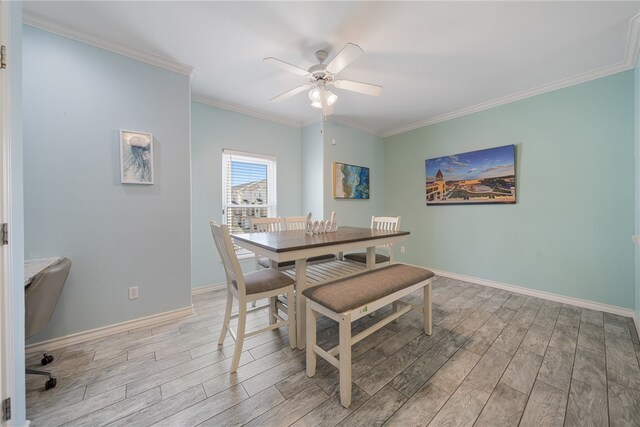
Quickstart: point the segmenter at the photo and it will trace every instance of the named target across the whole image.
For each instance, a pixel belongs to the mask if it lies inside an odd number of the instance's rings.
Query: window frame
[[[261,208],[267,208],[267,216],[272,217],[277,217],[277,158],[274,156],[256,153],[246,152],[227,149],[223,149],[221,158],[222,162],[222,224],[228,224],[228,210],[231,208],[237,208],[256,209],[256,204],[231,204],[228,200],[229,192],[231,189],[231,183],[233,179],[230,168],[232,161],[237,161],[265,165],[267,168],[267,199],[263,205],[257,205]],[[248,251],[244,250],[236,246],[236,254],[242,258],[248,257],[253,254]]]

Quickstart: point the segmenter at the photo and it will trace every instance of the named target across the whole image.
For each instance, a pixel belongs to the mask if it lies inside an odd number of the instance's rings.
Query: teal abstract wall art
[[[369,168],[336,162],[333,163],[333,197],[336,199],[369,199],[370,195],[369,180]]]

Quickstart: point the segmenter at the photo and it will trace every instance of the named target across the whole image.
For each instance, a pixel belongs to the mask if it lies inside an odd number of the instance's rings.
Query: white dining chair
[[[289,301],[294,301],[294,280],[276,269],[265,269],[243,274],[229,232],[227,225],[218,225],[212,221],[210,225],[214,242],[223,264],[227,281],[227,295],[224,319],[217,346],[222,346],[228,331],[235,340],[235,347],[230,369],[231,373],[236,372],[238,367],[244,339],[265,332],[288,325],[290,346],[293,350],[296,346],[296,333],[294,305],[290,304],[287,311],[287,319],[282,318],[277,311],[273,311],[271,304],[258,306],[247,310],[247,303],[263,299],[273,300],[279,295],[286,295]],[[269,317],[272,321],[268,326],[249,332],[245,331],[247,313],[269,308]],[[238,317],[237,330],[235,334],[229,327],[230,319]],[[239,307],[237,314],[231,314],[234,299],[238,300]]]
[[[311,219],[312,215],[310,211],[306,216],[298,216],[284,217],[282,223],[284,229],[288,231],[295,230],[302,231],[306,231],[307,224]],[[314,264],[336,260],[335,254],[325,254],[317,256],[311,257],[307,259],[307,264]]]
[[[276,232],[282,230],[282,218],[278,217],[254,217],[250,219],[250,232]],[[272,265],[271,261],[267,258],[255,254],[255,269],[256,271],[262,268],[271,268]],[[279,268],[290,268],[294,266],[294,262],[290,261],[286,263],[273,264]],[[272,307],[275,307],[275,297],[270,302]],[[270,324],[276,323],[274,319],[270,317]],[[256,307],[256,301],[252,301],[252,307]]]
[[[282,218],[278,217],[251,217],[250,220],[250,232],[273,232],[281,230]]]
[[[371,223],[371,229],[377,230],[398,231],[400,223],[400,216],[396,217],[380,217],[372,216]],[[376,246],[375,261],[376,267],[380,264],[386,264],[390,265],[393,261],[393,244],[382,245]],[[366,252],[362,253],[355,253],[345,254],[343,258],[356,262],[366,264]],[[387,255],[379,254],[378,251],[380,249],[388,253]]]
[[[250,218],[250,232],[276,232],[281,230],[283,221],[281,217],[256,217],[254,218]],[[262,257],[255,253],[255,266],[256,270],[263,268],[270,268],[271,264],[270,259]],[[282,266],[278,265],[278,269],[285,266]],[[291,267],[294,263],[290,263]]]
[[[284,230],[306,230],[307,224],[311,219],[311,211],[307,215],[303,216],[296,216],[284,217],[282,222]]]

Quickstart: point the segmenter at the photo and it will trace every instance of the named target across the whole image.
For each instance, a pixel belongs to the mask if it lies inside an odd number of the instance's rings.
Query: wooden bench
[[[306,372],[309,377],[315,376],[317,354],[339,369],[340,387],[340,402],[346,409],[351,403],[351,346],[413,309],[423,313],[424,330],[427,335],[432,334],[431,283],[434,273],[425,269],[404,264],[394,264],[390,266],[370,271],[305,290],[303,294],[306,298]],[[318,313],[339,322],[339,345],[331,350],[324,350],[316,344],[316,317]],[[353,337],[351,335],[351,323],[389,304],[393,304],[393,310],[391,314]],[[407,304],[399,299],[423,288],[423,306]],[[339,359],[334,356],[339,355]]]

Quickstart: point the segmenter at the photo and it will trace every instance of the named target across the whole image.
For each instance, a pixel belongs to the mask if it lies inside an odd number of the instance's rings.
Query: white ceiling
[[[383,85],[383,94],[376,98],[336,89],[335,119],[385,135],[460,114],[483,104],[490,105],[557,87],[630,68],[637,52],[637,17],[630,32],[630,19],[640,11],[640,2],[229,2],[174,2],[156,1],[134,2],[45,2],[24,2],[25,19],[49,23],[56,28],[63,28],[195,67],[197,73],[192,84],[193,93],[207,97],[214,101],[302,124],[319,117],[319,110],[311,107],[305,93],[278,103],[270,103],[268,99],[303,83],[305,79],[262,63],[262,58],[272,56],[308,69],[315,61],[313,53],[320,48],[329,50],[329,61],[348,41],[360,45],[366,52],[342,72],[338,77]]]

